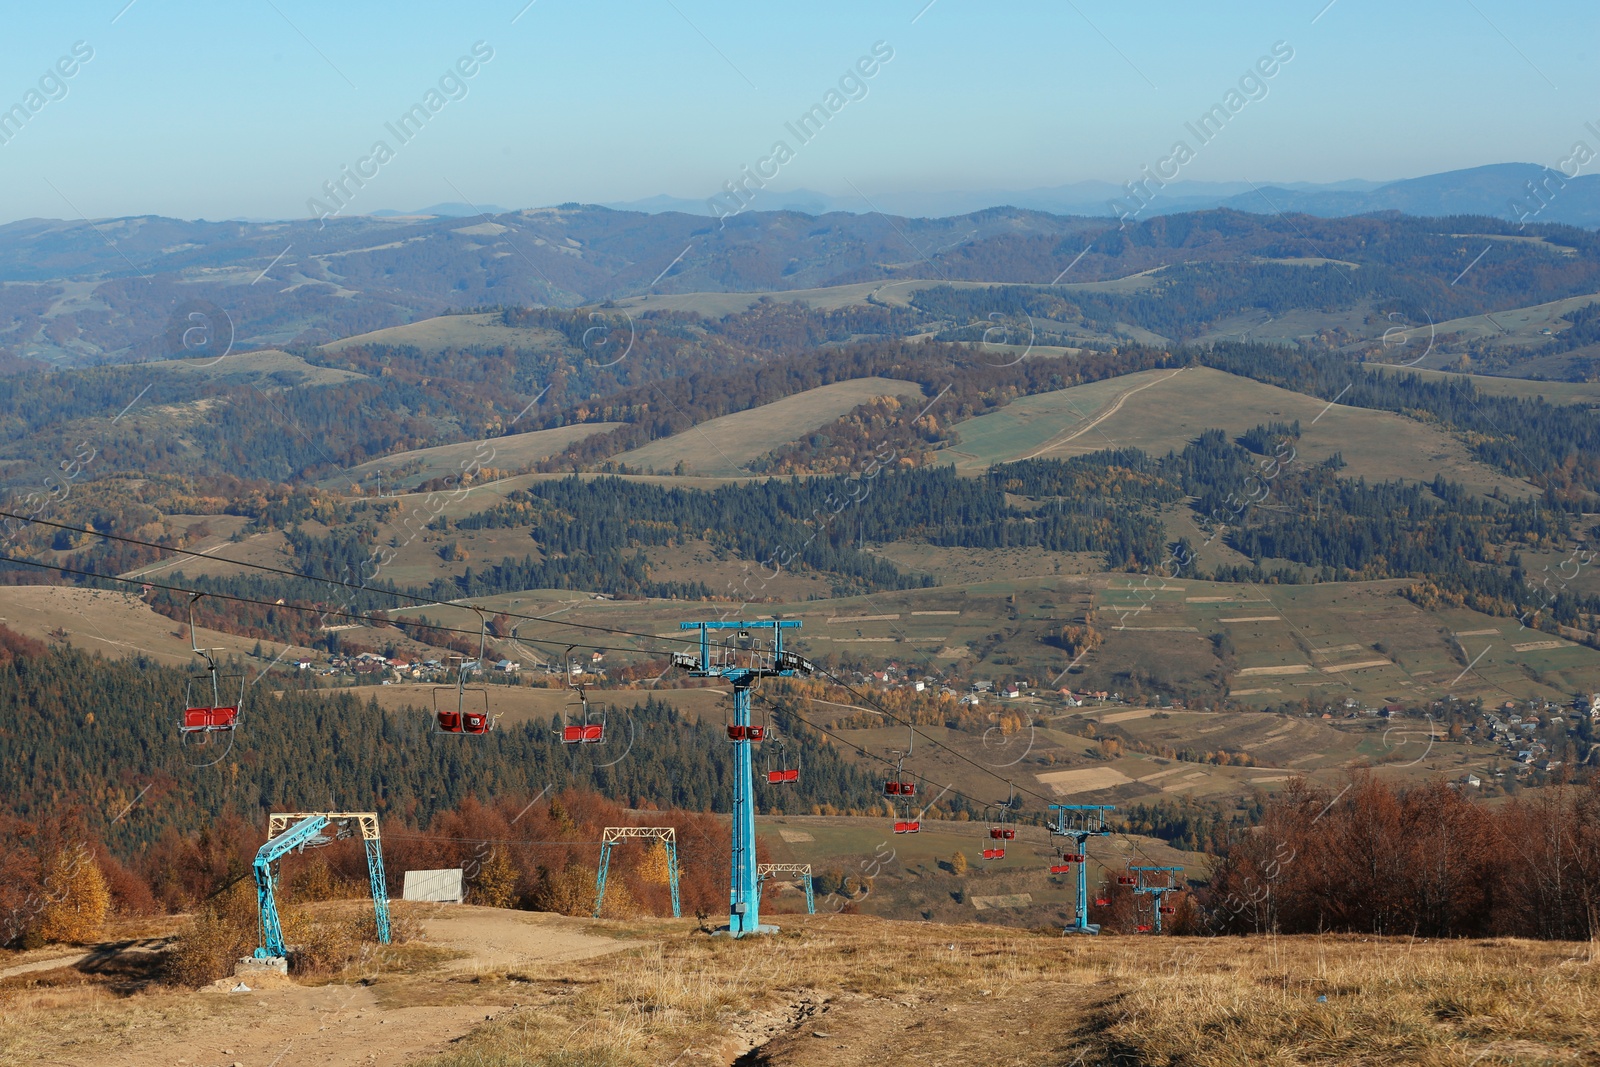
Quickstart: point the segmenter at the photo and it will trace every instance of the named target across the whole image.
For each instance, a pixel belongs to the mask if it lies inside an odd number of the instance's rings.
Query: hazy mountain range
[[[1352,180],[1329,183],[1274,183],[1177,181],[1155,191],[1139,217],[1224,207],[1253,213],[1294,212],[1333,217],[1392,210],[1418,216],[1487,215],[1518,222],[1525,219],[1588,226],[1600,225],[1600,175],[1566,179],[1560,172],[1537,164],[1502,163],[1389,182]],[[1114,199],[1137,208],[1125,187],[1102,181],[1086,181],[1058,186],[1016,190],[999,189],[874,195],[869,202],[859,196],[833,196],[811,190],[759,191],[750,206],[754,210],[791,210],[817,215],[835,211],[862,213],[877,211],[907,217],[948,217],[1003,205],[1062,215],[1115,216]],[[706,201],[659,195],[639,200],[609,203],[603,206],[652,213],[676,211],[709,215]]]

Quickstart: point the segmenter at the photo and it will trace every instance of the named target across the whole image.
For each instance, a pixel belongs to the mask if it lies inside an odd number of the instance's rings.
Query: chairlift
[[[435,713],[433,731],[440,734],[481,736],[487,734],[492,727],[487,689],[482,687],[466,687],[465,682],[470,662],[463,657],[457,668],[457,681],[455,687],[433,687],[432,694]],[[479,610],[480,620],[480,650],[476,663],[477,669],[482,670],[487,632],[487,617]],[[448,694],[453,690],[456,696],[454,709],[447,702],[441,705],[440,694]],[[467,707],[467,693],[474,694],[473,707]],[[483,706],[480,712],[475,705],[481,696]]]
[[[988,829],[990,840],[1005,841],[1015,840],[1017,835],[1016,828],[1008,823],[1007,819],[1014,807],[1015,801],[1015,784],[1009,783],[1010,793],[1004,807],[999,810],[997,817],[991,820]],[[996,850],[1001,857],[1004,853],[1003,846]]]
[[[1138,924],[1136,927],[1136,931],[1142,933],[1151,932],[1152,928],[1150,924]]]
[[[244,674],[240,675],[240,698],[231,706],[223,705],[220,696],[220,677],[218,665],[212,653],[222,649],[200,649],[197,644],[194,614],[194,605],[205,593],[195,593],[189,603],[189,629],[192,650],[206,661],[210,682],[212,699],[209,705],[198,706],[192,698],[192,686],[186,695],[185,708],[180,724],[180,738],[191,739],[195,745],[204,745],[211,733],[230,732],[237,728],[244,692]]]
[[[1117,881],[1119,885],[1130,886],[1135,885],[1135,879],[1129,875],[1119,875]]]
[[[591,705],[587,698],[586,686],[580,681],[575,687],[571,682],[572,672],[571,653],[576,646],[569,646],[563,660],[566,670],[568,686],[576,691],[578,698],[576,710],[571,710],[571,703],[563,707],[562,743],[567,744],[594,744],[603,742],[608,708],[605,704]]]
[[[904,771],[904,762],[911,754],[914,748],[915,735],[914,727],[910,727],[908,747],[903,753],[896,751],[890,753],[897,757],[893,776],[884,782],[883,796],[889,798],[914,798],[916,794],[916,784],[912,777]]]
[[[982,857],[986,860],[993,860],[1005,858],[1005,850],[1002,846],[997,848],[987,848],[982,851]]]
[[[1176,907],[1169,905],[1164,905],[1159,908],[1160,913],[1163,915],[1172,915],[1176,913]]]
[[[1107,907],[1110,903],[1109,899],[1104,897],[1097,897],[1094,901],[1095,906],[1100,907]]]
[[[1058,864],[1050,866],[1049,870],[1051,874],[1069,874],[1073,871],[1071,864]]]
[[[891,752],[896,758],[894,775],[884,782],[883,796],[891,799],[891,806],[899,811],[903,809],[904,817],[896,819],[893,824],[893,833],[900,834],[921,832],[920,818],[911,817],[916,795],[916,784],[914,778],[904,767],[906,759],[910,757],[914,749],[915,735],[914,725],[907,721],[909,736],[906,750]]]
[[[788,752],[788,747],[781,737],[775,737],[778,747],[776,757],[769,754],[767,762],[767,784],[796,783],[799,776],[798,760],[791,762]]]

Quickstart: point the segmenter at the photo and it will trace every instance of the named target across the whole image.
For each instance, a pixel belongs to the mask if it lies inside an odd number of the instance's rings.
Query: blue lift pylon
[[[617,841],[625,839],[655,839],[662,842],[666,854],[673,918],[680,918],[679,868],[674,827],[607,827],[603,830],[601,855],[597,875],[597,894],[593,918],[600,918],[605,896],[611,855]]]
[[[1052,804],[1049,809],[1056,817],[1050,828],[1051,835],[1069,838],[1072,842],[1071,851],[1065,854],[1063,865],[1052,866],[1052,873],[1067,873],[1076,868],[1077,893],[1073,923],[1064,928],[1065,933],[1099,934],[1100,926],[1088,923],[1087,870],[1086,842],[1090,837],[1105,836],[1111,832],[1105,825],[1105,814],[1116,809],[1110,805],[1070,805]]]
[[[762,678],[813,673],[811,662],[782,648],[783,630],[800,627],[799,620],[764,620],[742,621],[717,620],[680,623],[680,629],[700,631],[698,655],[674,654],[674,665],[687,669],[691,676],[729,681],[734,691],[734,719],[728,726],[728,738],[734,747],[729,936],[738,937],[777,929],[760,923],[760,897],[757,867],[751,745],[764,739],[765,728],[752,724],[750,688]],[[736,630],[735,642],[712,644],[711,631]],[[771,648],[759,648],[753,635],[757,630],[771,630]]]
[[[328,843],[351,833],[350,824],[354,823],[361,833],[367,858],[378,940],[386,945],[390,940],[389,906],[377,816],[374,812],[301,812],[270,814],[268,830],[269,839],[259,850],[254,863],[254,874],[258,895],[260,944],[252,953],[255,959],[281,958],[287,954],[276,904],[276,879],[272,864],[288,853]],[[330,835],[322,834],[331,824],[334,832]]]
[[[1162,915],[1171,909],[1162,903],[1168,893],[1182,893],[1183,887],[1178,884],[1178,875],[1185,869],[1180,866],[1132,866],[1128,867],[1136,879],[1134,893],[1152,896],[1153,932],[1159,934],[1162,930]],[[1154,884],[1158,878],[1161,884]]]

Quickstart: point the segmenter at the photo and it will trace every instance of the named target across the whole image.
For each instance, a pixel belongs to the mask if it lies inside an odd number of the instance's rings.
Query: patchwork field
[[[1520,629],[1518,623],[1459,608],[1427,612],[1396,594],[1405,580],[1308,586],[1231,586],[1200,582],[1170,582],[1160,589],[1113,579],[1096,599],[1096,617],[1109,629],[1189,628],[1198,636],[1225,633],[1233,651],[1228,675],[1232,696],[1247,703],[1278,704],[1306,697],[1319,700],[1354,698],[1370,703],[1458,697],[1570,699],[1572,692],[1600,682],[1600,652],[1541,633]]]

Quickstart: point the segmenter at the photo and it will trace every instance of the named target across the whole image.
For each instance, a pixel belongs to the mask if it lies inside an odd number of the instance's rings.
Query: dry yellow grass
[[[262,994],[267,1006],[249,1006],[226,997],[155,990],[118,1000],[101,989],[34,991],[12,996],[0,1016],[0,1063],[88,1062],[118,1046],[117,1061],[154,1065],[187,1040],[243,1049],[251,1028],[288,1009],[332,1012],[327,1024],[293,1040],[294,1050],[330,1063],[368,1063],[377,1026],[395,1061],[440,1066],[744,1064],[842,1067],[1117,1063],[1201,1067],[1267,1064],[1505,1064],[1594,1063],[1600,1055],[1600,945],[1502,940],[1437,942],[1340,936],[1276,938],[1061,937],[1058,933],[891,921],[856,915],[783,916],[780,934],[736,942],[695,932],[694,922],[646,919],[585,923],[542,917],[534,925],[617,939],[631,947],[605,955],[461,968],[426,953],[363,965],[359,982]],[[479,910],[460,913],[458,925],[486,922]]]
[[[761,1048],[748,1062],[801,1065],[1122,1063],[1223,1067],[1250,1064],[1453,1064],[1593,1062],[1600,1053],[1600,973],[1595,946],[1511,941],[1435,943],[1334,937],[1237,939],[1121,938],[1078,939],[976,928],[905,924],[840,916],[793,920],[784,934],[739,943],[656,930],[664,938],[626,957],[576,966],[559,977],[567,991],[480,1028],[451,1055],[428,1061],[431,1067],[521,1063],[626,1064],[725,1062]]]

